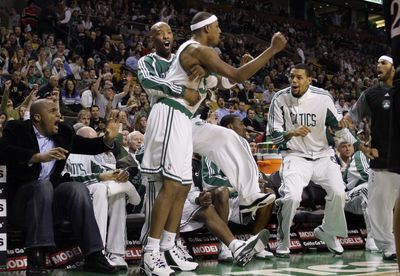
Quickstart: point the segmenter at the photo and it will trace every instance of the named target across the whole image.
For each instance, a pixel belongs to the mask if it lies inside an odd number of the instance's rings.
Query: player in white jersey
[[[145,248],[144,259],[145,270],[152,270],[155,275],[167,275],[174,273],[162,263],[162,267],[158,268],[159,262],[153,262],[160,259],[160,242],[161,232],[165,229],[163,234],[169,242],[166,247],[173,247],[175,236],[188,188],[179,185],[191,182],[191,158],[193,150],[192,139],[192,128],[190,119],[202,98],[201,94],[195,94],[196,97],[194,103],[170,96],[161,99],[154,105],[148,121],[148,126],[145,137],[145,149],[142,166],[143,171],[149,173],[163,173],[163,186],[153,206],[149,238]],[[190,85],[187,74],[196,65],[200,65],[218,74],[224,75],[230,79],[240,82],[250,77],[265,65],[272,56],[284,48],[286,41],[281,34],[276,34],[272,42],[272,46],[254,60],[238,69],[234,68],[223,62],[209,46],[218,43],[220,30],[218,26],[217,18],[207,13],[200,13],[194,17],[191,27],[194,32],[194,39],[192,44],[187,43],[178,56],[175,61],[183,65],[182,72],[172,78],[166,78],[167,83],[171,81],[184,87]],[[248,196],[247,201],[243,200],[244,210],[251,211],[258,207],[259,202],[266,200],[266,195],[253,194]],[[203,93],[205,86],[200,87],[196,84],[193,88],[198,89]],[[194,48],[193,44],[198,44]]]
[[[276,252],[276,256],[288,257],[290,252],[290,229],[296,210],[299,206],[303,189],[311,180],[323,187],[327,193],[324,219],[321,225],[314,230],[316,237],[325,242],[329,250],[337,254],[343,254],[343,249],[336,236],[347,237],[347,227],[343,208],[346,196],[339,166],[334,156],[334,151],[328,142],[333,140],[330,133],[334,132],[335,136],[342,138],[354,144],[356,149],[361,148],[367,151],[346,128],[342,128],[341,116],[337,112],[332,98],[328,91],[311,86],[311,76],[309,68],[304,64],[298,64],[291,68],[289,79],[291,86],[276,93],[271,103],[268,120],[267,131],[272,137],[274,143],[280,146],[283,159],[281,171],[282,184],[279,191],[282,197],[275,201],[278,207],[278,246]]]
[[[129,203],[136,205],[140,203],[140,197],[135,188],[128,180],[128,176],[126,172],[121,170],[106,171],[100,164],[95,161],[95,156],[78,154],[70,154],[67,160],[63,173],[68,173],[73,180],[84,183],[91,194],[96,221],[97,222],[110,264],[120,269],[126,270],[128,266],[124,259],[126,246],[126,197],[128,194],[128,199]],[[89,127],[84,127],[78,130],[77,135],[89,138],[97,137],[96,131]]]

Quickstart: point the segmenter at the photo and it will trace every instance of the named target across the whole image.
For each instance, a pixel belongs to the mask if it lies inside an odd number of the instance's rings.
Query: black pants
[[[84,254],[95,252],[103,249],[102,239],[95,218],[91,199],[88,190],[83,183],[75,182],[70,182],[62,183],[54,189],[50,181],[37,181],[28,183],[20,188],[17,192],[15,197],[9,204],[10,207],[8,219],[11,223],[25,228],[26,232],[26,248],[45,247],[55,247],[53,227],[54,222],[60,221],[67,218],[71,221],[73,233],[78,241],[80,247]]]

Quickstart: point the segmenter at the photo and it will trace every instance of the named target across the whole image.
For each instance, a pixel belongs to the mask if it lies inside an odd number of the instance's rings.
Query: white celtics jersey
[[[104,171],[104,168],[98,163],[94,160],[94,156],[90,155],[76,154],[70,154],[67,160],[62,174],[68,173],[73,180],[84,183],[84,184],[89,185],[100,181],[99,177],[100,173]]]
[[[362,183],[368,182],[370,171],[369,159],[360,151],[356,151],[353,156],[351,160],[343,174],[343,179],[345,183],[347,190],[351,190],[355,187]]]
[[[297,98],[292,95],[290,87],[282,90],[276,93],[271,103],[268,120],[267,131],[272,137],[273,142],[281,147],[283,155],[290,153],[300,156],[314,159],[334,154],[331,146],[333,145],[333,138],[329,131],[328,127],[335,131],[335,136],[344,139],[353,144],[357,142],[356,138],[346,129],[341,130],[338,126],[338,122],[341,118],[336,109],[332,98],[328,91],[310,85],[308,89],[302,97]],[[301,125],[307,126],[311,131],[306,137],[293,137],[288,141],[285,135],[287,131],[293,130]]]
[[[187,47],[192,44],[199,44],[199,42],[192,40],[188,40],[180,46],[176,54],[176,57],[173,62],[169,70],[166,75],[165,80],[172,83],[180,85],[187,86],[188,82],[188,74],[183,68],[180,63],[180,55],[183,50]],[[204,79],[200,83],[199,90],[201,99],[196,105],[192,106],[188,105],[186,101],[182,98],[178,98],[168,95],[168,97],[179,103],[189,110],[193,114],[196,112],[201,103],[205,98],[207,94],[204,88]]]

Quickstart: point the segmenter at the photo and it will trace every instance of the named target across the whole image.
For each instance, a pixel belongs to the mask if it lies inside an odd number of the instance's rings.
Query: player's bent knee
[[[226,187],[219,187],[215,193],[215,199],[220,202],[226,202],[230,199],[229,198],[230,193],[228,188]]]

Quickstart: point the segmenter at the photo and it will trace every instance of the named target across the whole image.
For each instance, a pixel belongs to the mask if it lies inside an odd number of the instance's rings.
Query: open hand
[[[57,147],[43,153],[40,153],[40,162],[48,162],[54,160],[65,160],[67,156],[68,152],[66,149],[59,147]]]

